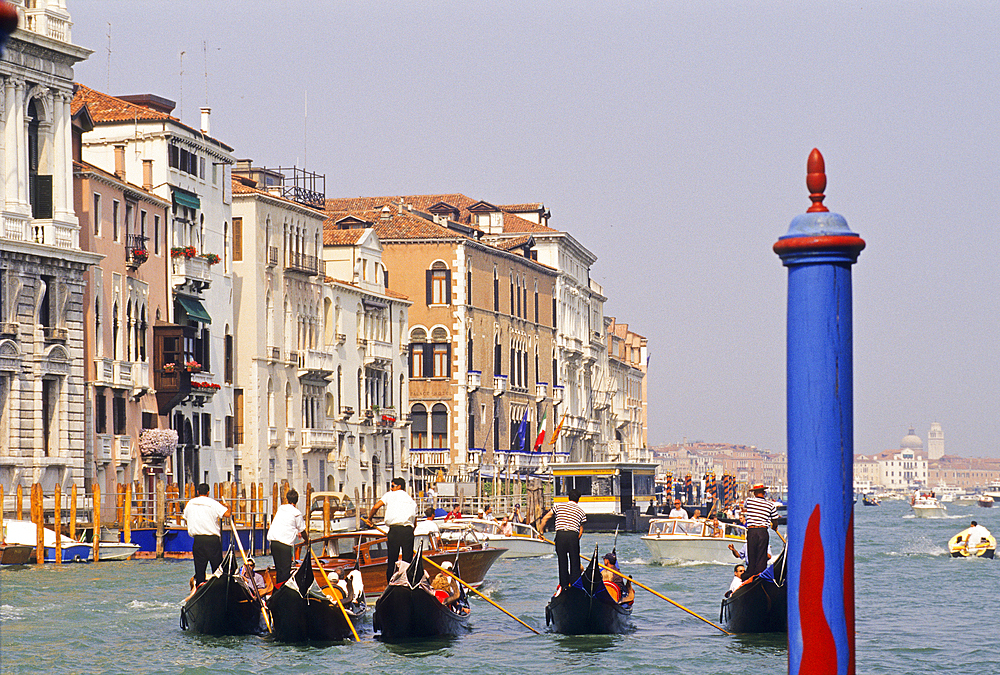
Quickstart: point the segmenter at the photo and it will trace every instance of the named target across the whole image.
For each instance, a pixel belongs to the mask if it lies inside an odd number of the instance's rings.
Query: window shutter
[[[447,378],[451,376],[451,367],[452,347],[452,343],[447,343],[446,361],[444,370],[444,374]]]
[[[235,217],[232,219],[233,231],[233,261],[243,261],[243,255],[242,251],[243,245],[242,218]]]
[[[433,281],[433,274],[432,270],[426,270],[426,303],[429,307],[433,302],[433,291],[432,287]]]
[[[434,364],[433,343],[426,343],[421,346],[423,353],[423,377],[433,377],[434,374],[433,370]]]
[[[452,296],[451,287],[451,270],[447,269],[445,275],[445,280],[444,299],[443,297],[444,304],[449,305],[451,304]]]
[[[408,346],[408,372],[410,377],[417,377],[418,375],[414,373],[413,366],[413,358],[415,346],[413,343]]]
[[[34,193],[32,201],[33,211],[33,217],[37,219],[51,219],[53,215],[52,193],[53,187],[51,175],[35,175],[31,177],[34,183]]]

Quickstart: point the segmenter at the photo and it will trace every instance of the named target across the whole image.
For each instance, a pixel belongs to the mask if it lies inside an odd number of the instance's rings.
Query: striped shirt
[[[746,526],[751,527],[758,526],[769,527],[772,521],[778,517],[776,504],[768,499],[752,496],[748,496],[745,501],[746,515]]]
[[[583,522],[586,522],[586,515],[582,508],[575,502],[570,501],[563,503],[558,503],[553,505],[552,510],[555,516],[555,531],[564,530],[578,532]]]

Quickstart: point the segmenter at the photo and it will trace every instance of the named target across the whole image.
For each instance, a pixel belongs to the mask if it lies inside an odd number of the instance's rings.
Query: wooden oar
[[[342,612],[353,634],[356,641],[360,642],[359,636],[344,606],[339,598],[333,598]],[[333,593],[335,588],[320,561],[316,560],[319,569],[324,580]],[[308,550],[308,555],[313,555],[311,547]]]
[[[733,635],[731,633],[694,612],[643,584],[625,575],[619,571],[607,566],[602,563],[598,563],[601,568],[608,570],[626,580],[630,581],[634,584],[660,598],[685,611],[695,617],[719,630],[727,635]],[[590,559],[581,554],[581,558],[589,563]],[[554,545],[554,542],[542,537],[546,541]]]
[[[466,588],[485,600],[536,634],[540,634],[538,631],[486,596],[454,574],[440,566],[425,556],[421,556],[424,562],[428,563],[442,572],[447,574],[456,580]]]
[[[255,581],[252,577],[249,581],[253,589],[261,608],[261,613],[264,619],[268,632],[272,633],[273,629],[270,615],[261,597]],[[236,539],[244,562],[244,566],[248,568],[248,559],[237,531],[234,518],[230,517],[230,522],[233,535]]]

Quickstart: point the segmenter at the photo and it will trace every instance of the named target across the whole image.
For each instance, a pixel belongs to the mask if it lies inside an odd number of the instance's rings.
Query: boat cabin
[[[650,520],[648,536],[669,535],[676,535],[694,537],[720,537],[740,539],[745,539],[745,528],[737,524],[720,522],[717,533],[712,522],[705,520],[700,520],[673,518],[658,519]]]
[[[556,483],[554,502],[568,502],[568,490],[575,488],[581,492],[580,506],[588,514],[610,514],[623,515],[629,510],[648,503],[655,493],[654,482],[657,464],[649,463],[564,463],[551,466]]]

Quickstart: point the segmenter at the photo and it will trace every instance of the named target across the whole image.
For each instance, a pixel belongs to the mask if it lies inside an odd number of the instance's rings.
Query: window
[[[498,268],[494,267],[493,292],[493,307],[495,312],[499,312],[499,281],[498,276],[497,269]]]
[[[160,253],[160,215],[154,215],[153,242],[153,250],[154,254],[159,255]]]
[[[235,217],[232,219],[233,229],[233,261],[235,262],[243,260],[243,238],[242,217]]]
[[[448,421],[447,409],[444,404],[438,403],[433,406],[431,417],[431,448],[448,448],[447,439],[448,435],[447,431]]]
[[[115,435],[122,435],[126,433],[126,416],[125,397],[124,392],[115,392],[113,399],[113,422],[114,428],[113,430]]]
[[[426,272],[427,280],[426,299],[428,305],[445,305],[450,304],[450,271],[443,262],[438,261],[434,263],[431,269]]]
[[[233,336],[227,333],[225,336],[225,353],[224,376],[225,383],[230,384],[233,382],[233,369],[234,347]]]
[[[450,376],[448,354],[450,350],[450,344],[433,344],[433,357],[434,361],[433,368],[433,377],[446,377]]]
[[[234,389],[234,429],[233,440],[236,445],[243,443],[244,401],[243,389]]]
[[[427,427],[428,417],[426,407],[422,404],[417,403],[411,409],[411,448],[417,449],[427,447]]]
[[[114,241],[120,241],[119,221],[120,203],[118,200],[113,200],[112,213],[112,237]]]
[[[97,387],[95,390],[95,404],[94,408],[95,422],[95,432],[98,434],[105,434],[107,430],[106,394],[104,387]]]
[[[537,324],[539,320],[539,299],[538,284],[535,280],[534,291],[534,322]]]
[[[211,413],[201,413],[201,435],[202,439],[201,446],[212,446],[211,421]]]
[[[93,225],[93,233],[96,237],[100,235],[101,225],[101,195],[97,193],[93,193],[93,208],[91,216]]]

